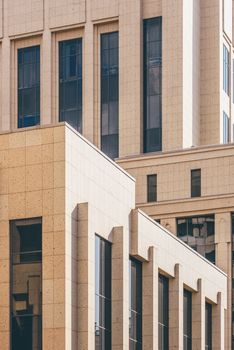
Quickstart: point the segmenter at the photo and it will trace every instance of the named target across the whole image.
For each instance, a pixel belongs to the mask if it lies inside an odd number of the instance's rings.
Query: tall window
[[[229,97],[230,81],[230,56],[229,51],[225,45],[223,45],[223,89],[227,94]]]
[[[205,350],[212,350],[212,305],[206,302],[205,311],[205,328],[206,326],[205,333]]]
[[[140,262],[130,257],[129,272],[130,288],[129,292],[130,304],[130,311],[129,315],[130,319],[129,318],[130,323],[129,336],[129,350],[142,350],[142,266]]]
[[[223,142],[224,144],[229,142],[229,119],[228,115],[224,112],[223,113]]]
[[[157,176],[156,174],[154,175],[148,175],[147,178],[147,201],[149,202],[153,202],[157,201]]]
[[[22,220],[12,221],[10,225],[11,257],[11,345],[11,350],[42,350],[42,228],[41,219],[31,219],[27,220]]]
[[[40,46],[34,46],[32,47],[23,48],[18,50],[18,128],[28,127],[40,124]]]
[[[192,293],[186,290],[184,290],[183,305],[183,349],[186,350],[192,350]]]
[[[144,152],[160,151],[162,148],[162,18],[160,17],[144,20]]]
[[[159,275],[158,283],[159,281],[158,290],[158,338],[159,344],[158,349],[161,350],[168,350],[169,348],[169,335],[168,331],[169,323],[169,295],[168,280],[165,276]]]
[[[111,244],[97,235],[95,238],[95,350],[107,350],[111,349]]]
[[[101,34],[101,150],[111,158],[116,158],[119,154],[119,53],[118,32],[114,32],[110,33]]]
[[[82,132],[82,39],[80,38],[60,42],[59,45],[59,121],[65,121],[71,125],[74,128],[80,132]]]
[[[193,169],[195,170],[191,170],[191,197],[200,197],[201,195],[201,169]]]
[[[214,241],[215,233],[215,224],[214,215],[207,215],[205,216],[190,217],[180,218],[177,219],[177,236],[194,249],[199,253],[204,256],[209,260],[215,264],[215,245]]]

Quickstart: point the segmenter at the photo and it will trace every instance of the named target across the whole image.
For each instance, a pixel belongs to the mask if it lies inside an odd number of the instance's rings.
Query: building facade
[[[0,135],[1,176],[0,237],[0,339],[1,349],[8,350],[52,350],[85,349],[89,350],[132,349],[227,349],[225,337],[227,322],[227,275],[214,265],[157,223],[140,210],[135,208],[135,180],[68,125],[61,125],[25,129]]]
[[[63,219],[54,224],[63,234],[58,249],[67,249],[53,266],[62,266],[63,275],[58,277],[63,287],[51,281],[44,283],[44,258],[45,213],[50,212],[49,205],[66,207],[70,200],[74,201],[68,212],[68,217],[78,204],[91,201],[89,197],[72,199],[71,193],[43,191],[36,172],[31,176],[25,168],[26,161],[39,163],[51,156],[49,149],[54,148],[54,157],[59,157],[59,148],[47,144],[52,129],[45,126],[66,122],[136,178],[136,197],[126,211],[130,213],[136,206],[162,225],[166,236],[171,232],[227,274],[227,310],[225,314],[225,332],[220,328],[220,341],[207,341],[206,348],[232,349],[232,298],[234,213],[233,178],[234,167],[233,126],[233,9],[231,0],[6,0],[0,0],[0,128],[3,147],[1,155],[3,225],[5,237],[15,237],[10,249],[14,259],[5,254],[3,266],[11,266],[11,282],[5,280],[5,298],[12,291],[22,289],[18,298],[11,297],[10,304],[23,312],[26,302],[36,335],[42,329],[43,338],[33,349],[44,347],[73,349],[82,337],[75,335],[86,330],[86,342],[80,344],[81,349],[93,349],[95,342],[93,330],[87,326],[93,324],[93,300],[84,314],[84,323],[73,330],[73,303],[69,288],[77,282],[79,292],[83,292],[83,279],[80,283],[72,278],[71,260],[72,223]],[[161,328],[170,330],[166,341],[172,349],[182,349],[182,336],[188,340],[187,348],[204,348],[204,313],[209,321],[212,317],[209,305],[205,306],[203,297],[200,336],[193,330],[194,324],[183,334],[180,314],[178,330],[171,331],[170,319],[160,319]],[[207,303],[219,304],[218,299],[206,292],[199,292],[209,278],[205,262],[189,249],[190,256],[196,256],[193,264],[204,264],[204,276],[196,273],[192,283],[181,277],[182,285],[188,286],[183,296],[185,310],[197,299],[187,291],[204,295]],[[130,242],[131,268],[141,280],[145,276],[139,261],[148,261],[145,253],[137,254],[145,245],[155,247],[157,243],[146,238]],[[170,293],[170,283],[164,278],[180,275],[180,264],[185,270],[190,267],[176,255],[173,261],[175,272],[162,266],[163,272],[154,288]],[[65,166],[56,164],[57,168],[51,165],[38,171],[45,183],[57,172],[61,172],[69,184],[75,181]],[[22,252],[18,236],[23,227],[32,226],[38,239]],[[28,294],[17,284],[18,269],[27,270],[29,260],[33,263],[33,274],[27,281]],[[111,329],[98,325],[95,347],[103,349],[102,336],[110,349]],[[44,308],[44,294],[51,289],[63,291],[63,302],[47,302],[51,307]],[[139,345],[150,349],[158,346],[157,327],[153,327],[150,340]],[[110,288],[102,285],[102,292],[95,290],[96,297],[111,303]],[[10,329],[3,321],[1,338],[8,350]],[[128,348],[128,329],[123,326],[122,345],[112,345],[113,349]],[[131,312],[137,320],[144,312],[143,304],[132,305]],[[35,286],[39,286],[33,303],[37,310],[33,316],[29,301],[24,300],[34,294]],[[97,234],[113,243],[108,230],[100,227]],[[9,306],[4,300],[2,321],[9,319]],[[97,246],[105,251],[110,261],[110,249],[97,239]],[[41,200],[46,206],[36,213],[31,211]],[[124,226],[123,219],[111,222],[110,228]],[[93,264],[88,267],[89,282],[93,285]],[[212,289],[223,296],[226,292],[221,290],[222,282]],[[137,216],[144,217],[141,211],[133,215],[133,227],[138,221]],[[144,324],[136,334],[145,339]],[[88,245],[90,260],[94,255],[93,247]],[[15,173],[22,155],[25,161]],[[157,325],[156,308],[151,316]],[[177,345],[172,334],[179,331]],[[18,316],[11,323],[17,330]],[[65,321],[60,328],[59,323],[63,312]],[[159,248],[168,256],[173,252],[165,252],[161,242]],[[33,144],[33,137],[41,139],[39,144]],[[139,339],[132,337],[133,349]],[[84,290],[92,297],[92,287]],[[122,315],[127,325],[126,308]],[[41,146],[36,154],[33,146]],[[40,130],[39,136],[30,129]],[[98,161],[90,168],[95,171]],[[50,320],[49,327],[42,320]],[[130,303],[125,294],[124,303]],[[55,250],[56,239],[51,244]],[[42,312],[46,309],[51,317]],[[188,313],[187,325],[191,318]],[[24,322],[25,327],[33,327]],[[26,264],[19,267],[21,261]]]

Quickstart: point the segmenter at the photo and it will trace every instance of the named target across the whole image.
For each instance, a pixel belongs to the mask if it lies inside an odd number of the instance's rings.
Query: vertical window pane
[[[129,279],[130,283],[129,296],[130,303],[129,318],[129,348],[131,349],[142,350],[142,266],[140,262],[130,257],[129,266]]]
[[[212,305],[206,302],[205,317],[205,326],[206,328],[205,333],[205,349],[208,350],[212,350]]]
[[[224,112],[223,113],[223,142],[224,144],[229,142],[229,119],[228,115]]]
[[[229,97],[230,75],[230,55],[229,51],[225,45],[223,45],[223,89],[227,94]]]
[[[144,152],[160,151],[162,148],[162,106],[161,108],[162,100],[162,17],[160,17],[144,20]]]
[[[95,350],[107,350],[111,349],[111,244],[98,236],[96,236],[95,239]]]
[[[158,349],[161,350],[168,350],[169,348],[169,335],[168,331],[169,323],[169,297],[168,280],[167,278],[161,275],[159,275],[158,282],[159,282],[158,289],[158,333],[159,345]]]
[[[38,350],[42,350],[42,226],[41,219],[22,220],[12,221],[10,227],[11,251],[11,345],[11,350],[29,350],[33,349]]]
[[[215,234],[215,226],[214,215],[208,215],[204,216],[191,217],[179,218],[177,220],[177,236],[191,247],[197,251],[213,263],[215,263],[215,240],[214,242]]]
[[[183,328],[184,350],[192,350],[192,293],[186,290],[184,290],[183,307]]]
[[[196,170],[191,170],[191,197],[200,197],[201,195],[201,169],[194,169]]]
[[[60,42],[59,45],[59,121],[65,121],[71,125],[75,129],[80,132],[82,132],[82,39],[80,38]]]
[[[33,47],[24,48],[18,50],[18,128],[33,126],[40,123],[40,46],[35,46]]]
[[[148,175],[147,178],[147,201],[149,202],[153,202],[157,201],[157,176],[156,174],[154,175]]]
[[[110,33],[101,34],[101,150],[111,158],[117,158],[119,154],[119,63],[118,32],[114,32]]]

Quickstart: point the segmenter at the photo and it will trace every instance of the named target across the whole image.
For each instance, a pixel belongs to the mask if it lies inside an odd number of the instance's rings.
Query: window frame
[[[58,88],[59,92],[58,97],[59,95],[58,104],[58,118],[59,122],[66,122],[69,124],[79,132],[82,133],[83,119],[83,68],[84,64],[83,59],[83,38],[81,37],[75,37],[77,38],[72,38],[58,41]],[[81,76],[76,76],[76,79],[69,79],[62,81],[61,82],[61,78],[60,74],[61,74],[62,57],[61,53],[62,49],[62,45],[70,43],[77,41],[77,47],[78,45],[81,52],[75,55],[80,57],[81,63]],[[72,125],[66,120],[61,120],[63,119],[61,115],[63,110],[63,112],[70,111],[64,107],[65,108],[61,108],[61,103],[64,97],[61,96],[65,93],[62,90],[62,84],[68,84],[69,82],[73,82],[76,81],[77,87],[77,94],[82,93],[78,96],[77,100],[80,100],[80,107],[78,103],[77,104],[76,108],[69,109],[72,110],[76,110],[77,113],[78,111],[79,116],[78,121],[80,118],[80,126],[79,128]],[[66,105],[65,101],[64,102]]]
[[[107,343],[104,345],[108,347],[104,350],[109,350],[112,345],[112,243],[101,236],[95,233],[95,322],[94,326],[95,336],[95,350],[96,348],[96,332],[98,331],[105,334],[105,338],[107,335]],[[101,246],[101,250],[99,250],[99,258],[104,246],[104,254],[106,253],[106,248],[109,252],[110,264],[104,266],[104,270],[100,273],[104,274],[109,273],[109,280],[108,278],[110,288],[109,293],[109,297],[100,292],[100,288],[97,293],[97,278],[98,274],[96,270],[97,270],[97,242],[99,242],[99,249]],[[99,322],[106,322],[106,316],[109,321],[110,328],[108,329],[102,325],[96,323],[97,311],[97,299],[99,303],[98,307],[100,311],[100,300],[104,302],[103,305],[107,306],[109,304],[110,309],[108,311],[108,317],[105,310],[105,321],[103,321],[103,315],[99,314]],[[104,276],[104,280],[106,280],[106,276]],[[107,258],[105,254],[105,259]],[[106,267],[108,267],[107,272]],[[109,336],[108,338],[107,333]],[[99,262],[100,264],[100,259]],[[106,294],[106,289],[105,292]]]
[[[201,197],[201,170],[200,168],[198,169],[191,169],[191,181],[190,179],[191,185],[191,198]],[[194,183],[197,179],[198,183],[199,184]],[[197,172],[200,175],[198,176],[197,177]],[[195,174],[195,178],[194,176]]]
[[[183,349],[190,350],[192,350],[192,316],[193,318],[192,311],[192,292],[184,288],[183,297]],[[187,314],[185,311],[185,300],[187,300],[188,306]],[[188,332],[185,333],[185,325],[186,323],[187,327]],[[185,345],[185,340],[187,340],[187,345]]]
[[[129,328],[129,348],[131,348],[131,343],[137,344],[136,345],[138,350],[142,350],[142,325],[143,327],[142,321],[143,313],[142,315],[143,308],[142,310],[143,304],[142,298],[143,296],[143,283],[142,285],[143,280],[142,278],[143,276],[142,265],[141,261],[138,260],[131,256],[129,258],[129,314],[129,323],[130,321]],[[136,269],[136,284],[135,288],[136,292],[135,297],[136,306],[134,310],[132,307],[132,276],[131,274],[132,270],[132,265],[134,265]],[[131,337],[131,331],[132,331],[131,327],[132,313],[134,313],[136,322],[134,323],[136,326],[135,332],[133,329],[133,331],[136,335],[135,339]]]
[[[159,333],[158,342],[158,349],[161,350],[168,350],[169,348],[169,278],[168,278],[163,275],[159,273],[158,276],[158,285],[159,283],[158,290],[158,310],[159,308],[158,317],[158,335]],[[163,321],[161,323],[160,314],[160,305],[163,305],[163,318],[165,317],[165,320],[161,320]],[[163,330],[163,344],[160,344],[160,328],[164,329]],[[160,295],[160,284],[161,283],[163,295]],[[160,299],[160,296],[162,296],[162,299]],[[164,308],[166,303],[166,309]]]
[[[158,198],[158,192],[157,194],[158,188],[158,175],[156,174],[148,174],[147,177],[147,203],[150,203],[157,202]],[[154,179],[154,184],[150,184],[150,181]],[[153,191],[150,190],[152,189]]]
[[[143,153],[157,152],[162,151],[162,15],[157,17],[149,18],[143,20]],[[156,97],[158,97],[159,103],[157,110],[154,108],[154,124],[160,124],[156,127],[150,127],[151,120],[150,122],[150,111],[148,103],[148,98],[151,97],[154,96],[156,102]],[[154,87],[155,93],[151,94],[147,91],[150,90],[150,77],[149,72],[150,68],[158,68],[157,82],[159,85],[159,93],[156,92],[157,88],[155,87],[156,83],[156,78]],[[147,37],[149,37],[150,31],[150,24],[155,23],[160,29],[159,35],[161,40],[148,40]],[[156,48],[159,45],[158,49],[160,53],[160,56],[155,55],[154,60],[148,56],[149,48],[153,42]],[[155,133],[158,134],[158,143],[150,144],[150,139],[155,139]],[[149,64],[151,61],[151,65]]]
[[[17,226],[22,226],[41,225],[41,249],[40,251],[41,255],[39,260],[31,261],[31,265],[39,264],[41,265],[40,278],[41,281],[40,286],[43,291],[43,258],[42,254],[43,226],[43,222],[42,217],[37,217],[35,218],[29,218],[10,220],[9,223],[9,230],[10,234],[9,235],[10,257],[10,303],[9,307],[10,315],[10,350],[14,350],[13,345],[13,318],[12,314],[13,304],[12,297],[13,299],[13,294],[14,284],[13,286],[14,278],[14,274],[13,270],[15,265],[29,265],[29,262],[24,261],[19,263],[14,263],[14,257],[15,255],[13,241],[14,236]],[[43,319],[43,294],[41,292],[40,299],[41,312],[37,315],[31,314],[20,315],[17,317],[24,317],[29,316],[34,318],[35,317],[39,318],[40,330],[40,337],[39,344],[40,350],[42,350],[43,330],[42,317]],[[21,256],[20,248],[19,250],[18,255]],[[35,253],[35,251],[32,252]]]

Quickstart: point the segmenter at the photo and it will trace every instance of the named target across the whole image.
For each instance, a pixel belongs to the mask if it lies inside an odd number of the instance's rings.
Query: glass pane
[[[26,127],[36,125],[40,123],[40,49],[39,45],[34,47],[26,48],[18,50],[18,127]]]
[[[82,39],[74,39],[60,42],[59,49],[59,73],[60,77],[59,92],[59,110],[60,108],[59,116],[60,114],[59,121],[65,121],[78,131],[82,133]]]
[[[144,152],[149,152],[160,151],[162,146],[161,130],[162,124],[161,100],[162,86],[162,32],[161,28],[162,24],[161,17],[155,18],[144,20]]]
[[[101,35],[101,147],[102,151],[110,157],[114,158],[118,157],[118,152],[119,144],[118,140],[119,120],[119,112],[118,108],[119,100],[119,84],[118,67],[119,63],[118,50],[118,31],[113,33],[106,33]]]
[[[12,350],[31,349],[42,350],[42,327],[41,323],[42,309],[42,230],[41,219],[31,219],[25,220],[12,221],[10,234],[11,238],[11,269],[12,273],[11,288],[11,336]]]

